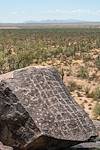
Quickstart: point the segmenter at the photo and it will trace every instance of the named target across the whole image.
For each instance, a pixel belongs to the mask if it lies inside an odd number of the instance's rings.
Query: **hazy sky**
[[[100,21],[100,0],[0,0],[0,22],[22,22],[30,20],[35,20],[52,19],[78,19],[86,21]]]

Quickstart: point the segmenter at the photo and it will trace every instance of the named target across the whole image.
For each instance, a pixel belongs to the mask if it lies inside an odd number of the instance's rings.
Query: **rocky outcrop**
[[[96,135],[96,131],[95,127],[92,122],[84,111],[75,101],[70,95],[67,89],[63,83],[58,73],[55,69],[47,67],[30,67],[22,69],[0,76],[0,140],[6,145],[12,146],[15,149],[28,149],[32,148],[32,150],[46,148],[62,148],[69,147],[73,145],[93,139]]]

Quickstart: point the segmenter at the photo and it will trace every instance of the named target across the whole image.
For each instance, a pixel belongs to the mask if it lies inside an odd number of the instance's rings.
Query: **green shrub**
[[[1,50],[0,53],[0,72],[1,74],[3,70],[3,66],[5,62],[5,56],[3,52]]]
[[[83,53],[83,61],[86,62],[90,61],[92,59],[90,54],[88,53]]]
[[[86,68],[82,66],[81,66],[78,72],[77,76],[83,78],[83,79],[87,79],[89,76],[89,74],[87,68]]]
[[[100,87],[97,87],[93,93],[93,99],[99,102],[100,102]]]
[[[76,90],[81,90],[82,89],[81,85],[77,85],[76,82],[73,81],[69,81],[68,83],[68,87],[71,93],[72,92]]]
[[[86,94],[87,98],[91,98],[90,88],[88,87],[87,86],[84,90],[85,94]]]
[[[93,113],[96,118],[100,116],[100,103],[98,102],[97,102],[93,110]]]
[[[96,59],[95,63],[97,68],[100,70],[100,55],[98,55],[98,57]]]
[[[73,56],[71,57],[75,56],[75,51],[74,47],[68,47],[64,50],[64,54],[68,57]]]

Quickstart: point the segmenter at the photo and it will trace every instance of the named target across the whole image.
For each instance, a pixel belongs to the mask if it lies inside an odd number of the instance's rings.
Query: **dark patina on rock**
[[[0,76],[0,140],[6,145],[12,146],[14,148],[19,150],[22,149],[32,149],[32,150],[45,148],[47,149],[62,148],[67,147],[83,142],[88,141],[96,136],[96,130],[92,122],[89,118],[85,111],[80,107],[70,95],[66,87],[63,83],[58,72],[54,68],[50,67],[28,67],[26,68],[20,69]]]

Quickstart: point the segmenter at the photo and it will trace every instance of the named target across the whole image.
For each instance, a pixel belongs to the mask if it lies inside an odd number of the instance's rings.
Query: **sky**
[[[100,0],[0,0],[0,23],[19,23],[28,21],[33,20],[48,20],[48,19],[52,20],[56,19],[59,20],[76,19],[84,21],[100,21]]]

